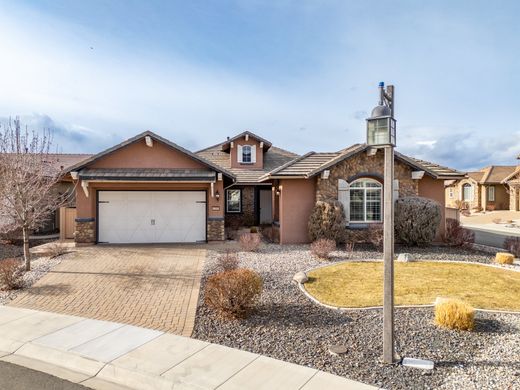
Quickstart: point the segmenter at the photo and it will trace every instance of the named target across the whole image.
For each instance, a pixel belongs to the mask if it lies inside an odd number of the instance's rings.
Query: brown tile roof
[[[311,177],[333,166],[342,161],[368,149],[368,146],[364,144],[356,144],[335,153],[321,153],[311,152],[292,161],[270,172],[261,179],[291,177]],[[419,170],[423,170],[430,175],[438,179],[456,179],[465,176],[462,172],[436,164],[406,156],[397,152],[395,153],[396,159],[399,159]]]
[[[477,171],[473,172],[467,172],[467,176],[472,179],[478,182],[480,182],[480,181],[484,175],[485,172],[481,171]]]
[[[514,173],[517,167],[515,166],[491,166],[483,169],[484,175],[479,182],[486,184],[496,184],[500,183],[509,176]]]
[[[230,154],[226,152],[222,151],[222,144],[218,144],[202,150],[196,153],[198,155],[209,161],[222,167],[234,174],[236,178],[237,183],[258,183],[260,178],[267,173],[292,160],[298,156],[297,154],[273,146],[263,154],[264,164],[264,169],[255,169],[251,168],[247,169],[239,168],[231,168]]]
[[[57,171],[66,170],[70,167],[83,161],[91,157],[91,154],[48,154],[45,159],[45,160],[53,170]]]
[[[79,171],[79,178],[87,180],[94,180],[98,179],[109,180],[142,180],[181,181],[215,181],[215,172],[211,170],[197,169],[180,169],[158,168],[100,168],[92,169],[86,168]]]

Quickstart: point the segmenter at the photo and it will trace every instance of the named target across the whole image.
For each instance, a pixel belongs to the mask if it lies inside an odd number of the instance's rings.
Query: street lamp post
[[[384,286],[383,309],[383,363],[393,364],[396,360],[394,349],[394,237],[394,209],[393,198],[394,176],[394,148],[396,144],[396,122],[394,118],[394,87],[390,85],[385,88],[383,81],[379,84],[380,92],[380,98],[379,105],[374,108],[369,119],[367,117],[367,144],[373,148],[384,148]]]

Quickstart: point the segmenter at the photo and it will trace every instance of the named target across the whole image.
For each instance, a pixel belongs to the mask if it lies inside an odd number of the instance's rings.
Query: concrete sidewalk
[[[251,353],[172,334],[123,324],[12,307],[0,306],[0,360],[27,367],[96,389],[257,389],[300,389],[305,390],[324,389],[374,389],[374,387],[316,370]]]

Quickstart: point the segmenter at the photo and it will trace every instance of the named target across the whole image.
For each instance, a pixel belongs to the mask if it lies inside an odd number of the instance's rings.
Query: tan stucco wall
[[[495,210],[509,210],[509,202],[510,204],[509,194],[503,184],[496,184],[498,185],[494,185],[495,189],[495,202],[491,202],[488,197],[488,205],[492,204],[493,205],[495,206]]]
[[[144,139],[137,141],[103,157],[89,165],[89,168],[170,168],[207,169],[207,166],[193,159],[185,154],[157,141],[153,140],[153,147],[146,146]]]
[[[309,243],[308,232],[308,221],[316,200],[316,180],[314,179],[288,179],[280,180],[281,191],[279,201],[280,243],[284,244]]]
[[[234,141],[234,147],[230,148],[231,168],[241,168],[248,169],[263,168],[263,149],[260,148],[260,144],[257,140],[250,138],[247,142],[244,137]],[[247,145],[256,146],[256,163],[252,164],[243,164],[238,162],[237,153],[238,149],[237,145]]]
[[[441,210],[441,220],[438,232],[437,231],[436,241],[441,241],[444,235],[445,229],[445,207],[444,184],[444,180],[437,180],[429,176],[425,175],[419,182],[419,196],[427,198],[434,200],[440,204]]]

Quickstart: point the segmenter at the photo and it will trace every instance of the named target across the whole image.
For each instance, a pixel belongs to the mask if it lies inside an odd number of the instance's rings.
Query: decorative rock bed
[[[240,253],[240,266],[257,270],[264,279],[264,290],[257,312],[248,319],[240,321],[221,321],[202,304],[204,291],[202,287],[193,337],[270,356],[280,359],[316,368],[385,388],[458,389],[465,388],[515,388],[520,386],[520,367],[517,360],[520,355],[520,315],[482,312],[477,313],[475,332],[458,332],[439,329],[433,323],[433,312],[431,308],[396,309],[396,350],[402,356],[412,356],[435,361],[436,368],[425,375],[424,371],[402,366],[390,367],[380,363],[382,347],[382,310],[357,310],[342,312],[317,306],[300,293],[292,278],[298,271],[314,268],[325,263],[312,257],[307,246],[287,246],[267,245],[258,253]],[[395,253],[408,252],[416,259],[472,261],[491,264],[492,255],[472,251],[445,247],[425,248],[397,248]],[[333,261],[356,260],[381,258],[381,253],[365,248],[359,248],[352,253],[335,251]],[[211,252],[203,270],[204,279],[215,270],[217,253]],[[331,355],[328,348],[335,345],[346,346],[348,353],[338,356]]]

